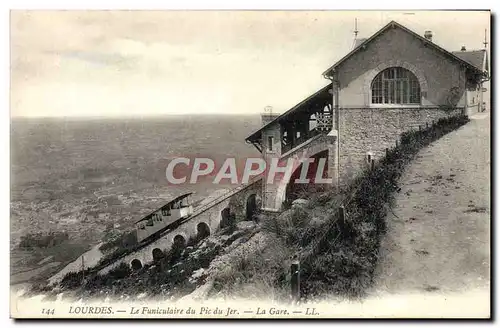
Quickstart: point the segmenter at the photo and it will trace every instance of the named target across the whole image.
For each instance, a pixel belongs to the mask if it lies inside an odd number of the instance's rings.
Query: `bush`
[[[281,213],[278,217],[274,218],[265,217],[262,221],[262,230],[272,234],[277,238],[281,240],[285,245],[293,247],[303,246],[303,242],[307,233],[309,232],[311,217],[310,212],[301,207],[295,207]]]
[[[74,289],[80,287],[83,283],[84,279],[84,275],[85,276],[89,273],[87,269],[83,274],[82,271],[76,272],[70,272],[65,275],[61,281],[59,285],[63,288]]]
[[[238,219],[236,217],[235,213],[228,213],[230,214],[226,217],[223,216],[223,217],[219,225],[220,229],[224,230],[226,234],[230,234],[234,232],[237,228],[237,223]]]
[[[122,279],[129,276],[132,272],[132,270],[130,266],[126,263],[123,262],[118,265],[118,266],[114,268],[109,271],[109,276],[114,279]]]
[[[398,147],[391,149],[383,159],[376,164],[373,170],[366,171],[355,180],[344,192],[347,196],[343,202],[346,210],[346,219],[344,223],[339,221],[339,214],[337,210],[317,229],[315,237],[307,241],[301,240],[302,246],[306,246],[301,255],[302,274],[307,278],[301,282],[301,293],[307,297],[318,296],[322,294],[338,294],[350,297],[357,297],[362,296],[373,281],[374,272],[377,262],[380,243],[386,229],[385,217],[387,213],[387,204],[392,204],[394,200],[394,191],[398,190],[397,183],[403,172],[406,165],[411,161],[418,151],[432,142],[468,122],[468,118],[463,115],[441,119],[433,125],[423,130],[406,132],[401,135],[401,142]],[[322,201],[323,204],[329,204],[329,201]],[[332,203],[339,202],[332,199]]]

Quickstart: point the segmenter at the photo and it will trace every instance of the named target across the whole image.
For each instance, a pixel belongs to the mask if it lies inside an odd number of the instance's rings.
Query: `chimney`
[[[261,113],[262,126],[263,126],[267,124],[272,121],[280,115],[279,113],[265,112],[266,113]]]
[[[431,42],[432,42],[432,39],[433,35],[432,31],[428,30],[426,31],[425,31],[424,35],[425,39],[426,39]]]
[[[464,44],[461,49],[461,51],[466,51],[466,48]]]

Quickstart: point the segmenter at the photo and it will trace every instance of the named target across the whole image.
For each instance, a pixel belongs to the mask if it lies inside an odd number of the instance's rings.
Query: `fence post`
[[[373,170],[374,169],[375,161],[373,158],[371,161],[371,169]]]
[[[342,204],[339,208],[339,221],[340,227],[342,231],[345,229],[345,208]]]
[[[396,148],[398,148],[399,144],[398,143],[398,139],[396,139]]]
[[[81,259],[82,269],[82,285],[85,281],[85,267],[84,262],[84,258],[83,254]]]
[[[297,256],[295,256],[293,262],[292,260],[291,269],[291,292],[292,300],[297,303],[300,299],[300,263]]]

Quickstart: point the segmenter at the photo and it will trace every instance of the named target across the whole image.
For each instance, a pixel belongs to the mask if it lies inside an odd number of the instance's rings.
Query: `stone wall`
[[[273,158],[279,158],[281,155],[281,129],[280,124],[276,123],[269,126],[264,130],[262,132],[262,157],[266,163],[271,163]],[[262,202],[262,207],[267,208],[274,209],[274,188],[264,183],[262,186],[261,195],[263,195]],[[268,137],[272,136],[274,139],[273,149],[271,151],[268,146]]]
[[[257,202],[257,209],[260,209],[261,200],[262,184],[262,180],[259,180],[249,187],[239,192],[230,198],[229,206],[231,213],[235,213],[237,221],[246,220],[247,201],[251,195],[255,194]]]
[[[453,116],[462,113],[461,109],[450,111],[435,109],[402,108],[398,109],[367,108],[363,109],[340,109],[339,168],[340,184],[344,185],[349,182],[364,169],[368,167],[367,154],[370,152],[375,160],[385,156],[385,148],[392,148],[400,137],[401,133],[414,129],[418,129],[420,124],[424,127],[426,123],[431,124],[433,120],[437,121],[438,119],[449,116]]]
[[[187,242],[189,238],[197,236],[197,227],[199,223],[203,223],[207,224],[210,230],[210,235],[219,230],[222,217],[222,211],[229,206],[231,212],[236,214],[236,220],[244,220],[246,212],[246,202],[249,196],[255,193],[259,200],[262,186],[260,180],[238,191],[226,198],[223,198],[205,211],[197,214],[174,230],[162,236],[162,237],[148,245],[136,251],[125,256],[121,259],[100,270],[99,273],[104,274],[121,263],[123,262],[130,265],[134,259],[138,259],[142,265],[149,263],[153,261],[152,251],[157,247],[164,252],[170,250],[173,244],[174,238],[178,235],[182,236]]]
[[[300,169],[299,164],[304,160],[312,157],[324,151],[328,151],[327,165],[328,169],[328,176],[334,178],[334,184],[335,182],[335,175],[337,171],[335,158],[337,137],[329,135],[319,135],[312,138],[286,153],[279,161],[283,161],[283,166],[289,159],[293,159],[294,166],[294,170]],[[263,194],[265,191],[265,210],[274,211],[281,210],[282,205],[286,198],[286,189],[289,182],[282,179],[278,179],[273,183],[263,184]]]

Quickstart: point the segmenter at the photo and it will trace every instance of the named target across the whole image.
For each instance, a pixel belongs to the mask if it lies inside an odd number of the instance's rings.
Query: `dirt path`
[[[489,288],[490,254],[490,119],[488,114],[476,114],[468,124],[440,139],[427,148],[422,150],[403,176],[401,182],[402,191],[396,195],[396,205],[388,216],[388,233],[382,243],[382,255],[377,272],[376,293],[400,293],[413,292],[446,293],[477,289],[485,290]]]

